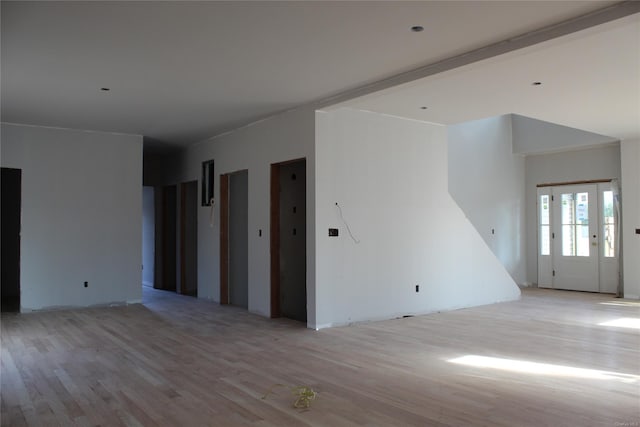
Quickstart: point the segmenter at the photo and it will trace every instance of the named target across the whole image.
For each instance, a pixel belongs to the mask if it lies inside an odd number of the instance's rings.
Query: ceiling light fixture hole
[[[417,26],[412,26],[411,29],[412,32],[422,32],[424,29],[424,27],[419,25],[415,25]]]
[[[106,92],[110,91],[110,88],[104,87],[103,87],[99,90]]]
[[[420,109],[425,110],[429,108],[426,106],[421,106]]]
[[[534,86],[538,86],[542,85],[542,82],[538,81],[536,81],[531,84]]]

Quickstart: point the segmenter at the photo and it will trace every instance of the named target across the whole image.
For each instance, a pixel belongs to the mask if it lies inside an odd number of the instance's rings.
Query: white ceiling
[[[1,2],[1,115],[4,122],[33,124],[139,134],[175,145],[184,145],[293,107],[326,98],[404,72],[582,15],[616,3],[608,1],[414,2],[270,2],[150,2]],[[638,18],[625,18],[627,23],[613,32],[593,30],[581,46],[591,52],[574,63],[571,58],[575,48],[564,49],[561,41],[549,42],[556,67],[548,63],[543,49],[536,46],[495,59],[429,78],[394,94],[389,92],[360,100],[358,107],[445,123],[511,112],[618,136],[639,135],[628,119],[638,112]],[[583,95],[558,105],[565,93]],[[609,122],[596,123],[599,116],[611,116],[612,108],[617,110]],[[571,110],[584,109],[583,119],[576,120]],[[421,24],[426,30],[415,34],[408,29]],[[542,87],[530,87],[532,80],[544,81]],[[430,109],[415,111],[420,105],[428,105]],[[581,79],[588,74],[587,87]]]
[[[356,108],[448,125],[504,114],[513,113],[620,139],[640,138],[640,13],[562,37],[408,83],[401,86],[371,94],[342,104]],[[538,87],[532,82],[542,82]]]

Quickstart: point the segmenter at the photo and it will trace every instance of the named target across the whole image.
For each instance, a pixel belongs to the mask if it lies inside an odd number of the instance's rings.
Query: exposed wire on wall
[[[335,205],[338,209],[342,222],[344,223],[349,234],[352,240],[357,244],[361,243],[360,242],[353,234],[348,224],[343,215],[343,214],[342,210],[340,206],[336,201]]]
[[[213,227],[214,225],[214,217],[215,207],[214,198],[211,198],[210,203],[210,216],[209,221],[210,227]]]

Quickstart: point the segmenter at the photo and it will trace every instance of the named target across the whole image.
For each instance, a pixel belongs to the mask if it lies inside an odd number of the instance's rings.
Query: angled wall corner
[[[520,291],[512,278],[493,254],[449,194],[447,186],[447,129],[443,126],[350,109],[339,109],[316,114],[316,272],[317,329],[360,321],[391,318],[409,314],[419,314],[486,304],[520,298]],[[339,237],[328,237],[327,228],[339,228]]]
[[[451,195],[480,235],[517,284],[526,284],[526,246],[525,235],[526,231],[525,216],[525,161],[524,156],[512,153],[512,115],[505,115],[448,126],[448,188]]]

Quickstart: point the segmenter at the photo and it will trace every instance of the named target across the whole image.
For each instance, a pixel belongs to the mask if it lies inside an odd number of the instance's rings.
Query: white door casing
[[[594,292],[615,293],[618,285],[618,258],[616,240],[617,219],[613,205],[613,195],[610,182],[605,183],[551,186],[537,188],[538,246],[538,286],[544,288],[562,289]]]

